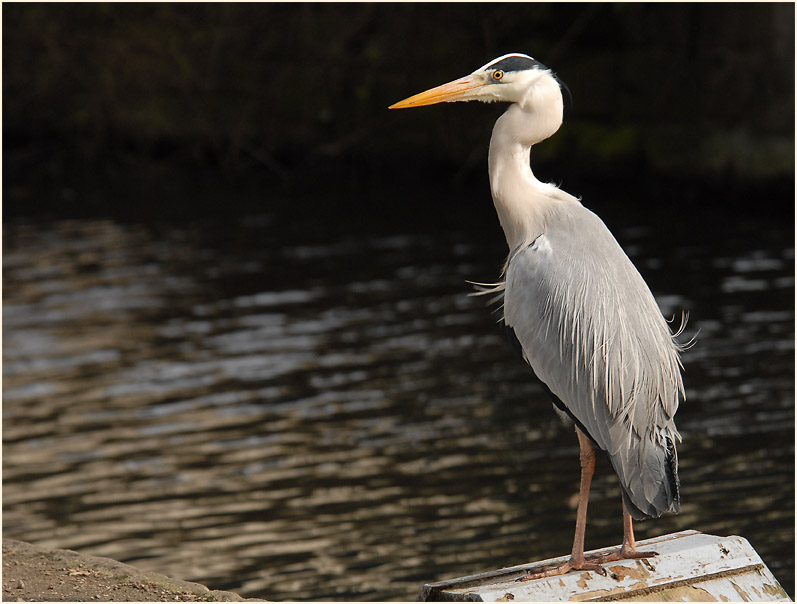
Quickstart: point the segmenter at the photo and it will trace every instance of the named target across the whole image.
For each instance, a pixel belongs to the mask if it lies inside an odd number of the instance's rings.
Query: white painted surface
[[[521,582],[516,580],[535,568],[565,562],[567,556],[432,584],[425,586],[418,599],[458,599],[490,601],[600,601],[604,600],[665,601],[790,601],[787,595],[753,548],[744,538],[736,536],[718,537],[690,530],[638,542],[637,549],[657,551],[658,555],[649,559],[625,560],[603,564],[605,576],[593,571],[572,571],[564,575]],[[608,551],[612,547],[594,551]]]

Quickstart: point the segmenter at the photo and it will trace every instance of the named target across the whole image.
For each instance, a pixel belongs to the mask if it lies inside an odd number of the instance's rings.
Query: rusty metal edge
[[[766,569],[765,565],[761,563],[757,563],[733,569],[726,570],[671,582],[637,589],[633,589],[619,593],[593,598],[585,601],[597,602],[616,601],[626,600],[639,597],[701,583],[708,581],[744,574],[750,571],[760,571]]]

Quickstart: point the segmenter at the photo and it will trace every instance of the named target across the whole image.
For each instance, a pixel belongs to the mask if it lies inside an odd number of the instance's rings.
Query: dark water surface
[[[307,219],[265,214],[231,225],[147,226],[103,220],[5,223],[3,266],[3,536],[120,559],[146,569],[270,599],[413,599],[423,583],[568,553],[572,540],[579,469],[576,435],[560,423],[541,389],[511,352],[484,299],[469,297],[467,280],[494,281],[504,256],[503,242],[474,229],[423,230],[402,227],[376,234],[345,223],[310,232]],[[683,513],[637,524],[638,538],[685,529],[746,536],[793,597],[794,593],[794,253],[792,220],[757,224],[744,219],[697,230],[702,236],[667,237],[656,223],[613,225],[616,234],[653,288],[666,316],[690,311],[687,339],[699,329],[698,343],[683,356],[688,399],[678,413]],[[620,491],[606,461],[600,460],[592,493],[586,546],[600,547],[621,541]]]

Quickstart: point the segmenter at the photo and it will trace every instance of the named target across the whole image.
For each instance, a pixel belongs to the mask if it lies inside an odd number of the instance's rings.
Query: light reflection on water
[[[423,583],[566,553],[572,537],[578,470],[576,438],[557,419],[541,389],[509,351],[492,310],[468,294],[467,280],[493,280],[503,252],[474,233],[364,235],[334,232],[325,240],[303,240],[275,216],[248,219],[225,235],[209,227],[151,229],[99,220],[9,224],[4,228],[4,535],[111,557],[174,576],[269,599],[413,599]],[[668,249],[647,227],[627,226],[619,236],[654,289],[666,317],[691,312],[687,338],[699,330],[698,344],[684,355],[688,400],[679,412],[683,513],[638,525],[639,538],[688,528],[747,537],[793,596],[794,543],[793,328],[794,250],[789,233],[768,225],[766,241],[730,227],[709,245]],[[587,547],[600,547],[621,540],[619,489],[602,460],[592,491]]]

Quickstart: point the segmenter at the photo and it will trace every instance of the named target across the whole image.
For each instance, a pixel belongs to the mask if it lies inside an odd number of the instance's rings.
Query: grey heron
[[[513,53],[496,58],[469,75],[418,94],[390,106],[391,110],[458,101],[504,102],[511,104],[494,125],[489,150],[489,179],[493,200],[509,249],[501,281],[488,290],[503,296],[504,323],[511,342],[541,381],[560,415],[574,422],[580,449],[581,481],[575,533],[570,559],[562,565],[535,573],[527,579],[562,574],[571,570],[595,570],[603,573],[602,563],[629,558],[645,558],[656,554],[636,550],[632,521],[659,516],[665,512],[679,512],[680,502],[676,443],[681,439],[673,420],[680,401],[685,398],[677,333],[671,331],[645,281],[601,219],[571,195],[535,177],[530,166],[530,148],[554,134],[563,122],[561,83],[552,71],[526,54]],[[599,556],[584,557],[584,538],[589,491],[595,463],[595,447],[606,453],[621,484],[624,534],[622,547]]]

